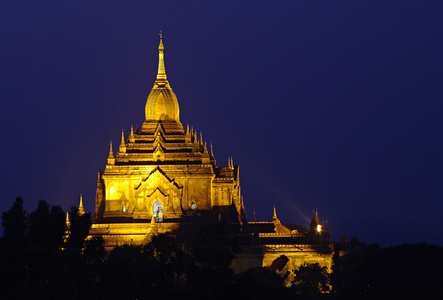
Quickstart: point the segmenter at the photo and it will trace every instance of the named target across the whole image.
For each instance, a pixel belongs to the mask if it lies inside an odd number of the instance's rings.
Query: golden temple
[[[188,125],[185,131],[180,121],[178,100],[167,79],[165,70],[163,41],[160,33],[158,73],[153,87],[146,101],[145,120],[140,129],[131,127],[131,131],[127,137],[122,133],[120,145],[115,155],[111,144],[105,170],[98,173],[95,210],[89,236],[103,236],[106,248],[110,249],[116,246],[127,244],[137,245],[149,242],[152,235],[164,233],[178,234],[198,217],[211,216],[219,220],[229,220],[230,224],[236,224],[232,234],[237,234],[243,241],[240,245],[241,251],[236,252],[232,267],[238,272],[254,267],[272,267],[278,259],[283,256],[287,258],[285,265],[275,270],[293,270],[303,263],[318,263],[331,271],[333,250],[328,229],[322,228],[316,212],[313,217],[310,231],[306,233],[292,230],[280,223],[275,210],[272,220],[268,222],[247,221],[239,180],[239,167],[233,164],[232,158],[228,158],[228,166],[217,167],[211,144],[209,151],[201,133],[197,134],[193,128]]]

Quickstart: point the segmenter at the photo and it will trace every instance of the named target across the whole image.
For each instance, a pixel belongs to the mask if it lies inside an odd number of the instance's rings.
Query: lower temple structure
[[[267,267],[277,272],[291,276],[292,272],[304,263],[319,263],[331,272],[333,251],[328,227],[321,223],[315,211],[308,231],[290,228],[280,223],[275,210],[271,220],[264,222],[253,221],[248,223],[241,192],[239,177],[239,167],[234,165],[232,158],[228,158],[228,166],[217,166],[212,147],[207,145],[200,134],[188,125],[185,129],[180,122],[178,100],[170,86],[165,71],[163,42],[160,37],[158,73],[156,80],[147,100],[145,110],[145,120],[141,127],[132,128],[126,137],[123,131],[121,141],[116,154],[111,144],[105,170],[98,173],[95,210],[89,237],[100,236],[104,239],[106,249],[127,244],[138,245],[148,243],[153,235],[167,233],[177,236],[184,235],[192,235],[195,225],[203,218],[226,223],[229,235],[237,238],[239,246],[234,255],[232,266],[235,272],[240,272],[256,267]]]

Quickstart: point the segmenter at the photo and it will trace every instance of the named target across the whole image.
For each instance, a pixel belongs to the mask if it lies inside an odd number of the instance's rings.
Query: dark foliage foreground
[[[167,299],[231,299],[248,298],[253,295],[257,297],[266,295],[287,298],[292,292],[284,287],[281,278],[265,269],[259,268],[240,275],[234,275],[229,267],[232,257],[224,235],[222,224],[206,224],[197,240],[187,243],[166,235],[154,236],[149,244],[142,246],[123,246],[106,253],[101,238],[86,240],[91,223],[89,214],[80,216],[74,206],[70,212],[69,236],[66,240],[65,215],[61,208],[57,206],[50,207],[45,201],[40,200],[37,209],[28,215],[23,209],[23,199],[17,198],[12,207],[2,214],[4,234],[0,241],[0,286],[2,299],[150,299],[160,297]]]
[[[347,244],[346,250],[347,254],[335,260],[331,281],[335,292],[339,299],[443,299],[443,248],[425,243],[417,244],[405,244],[387,248],[381,248],[375,244],[367,245],[355,239]]]
[[[330,278],[318,264],[301,266],[289,288],[284,288],[282,278],[264,268],[251,269],[241,274],[233,274],[229,267],[232,259],[232,244],[226,237],[222,223],[206,224],[197,239],[192,241],[180,241],[168,235],[157,235],[145,246],[120,246],[108,253],[103,249],[103,240],[98,238],[85,241],[91,222],[89,214],[80,216],[74,206],[70,212],[69,238],[66,239],[65,214],[59,206],[50,206],[44,201],[40,200],[37,209],[29,214],[23,210],[23,199],[17,198],[12,207],[2,214],[4,235],[0,240],[0,288],[2,299],[152,299],[161,297],[165,299],[377,299],[443,299],[442,287],[443,248],[426,244],[402,245],[383,249],[375,245],[368,245],[354,240],[347,244],[343,256],[335,258],[334,272]],[[321,294],[332,287],[330,294]]]

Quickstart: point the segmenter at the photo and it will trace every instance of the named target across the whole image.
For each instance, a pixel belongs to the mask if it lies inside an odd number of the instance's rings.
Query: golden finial
[[[164,48],[162,41],[162,31],[161,29],[159,35],[160,37],[159,50],[163,50]]]
[[[108,165],[114,165],[115,163],[115,158],[113,154],[112,144],[112,140],[110,143],[110,149],[107,161]]]
[[[123,153],[126,152],[126,147],[125,142],[124,131],[122,128],[122,132],[121,143],[119,147],[119,153]]]
[[[130,135],[129,133],[128,139],[128,143],[133,143],[135,142],[134,133],[133,125],[131,123]]]
[[[163,52],[164,48],[162,41],[162,32],[161,30],[159,35],[160,35],[159,52],[159,61],[157,79],[156,84],[159,81],[166,81],[167,79],[165,71],[164,56]]]
[[[112,141],[111,140],[110,145],[109,158],[114,158],[113,153],[112,145]]]
[[[274,211],[272,221],[276,221],[278,218],[277,217],[275,205],[274,206]]]
[[[80,194],[80,202],[78,212],[79,215],[81,215],[85,214],[85,211],[83,205],[82,198],[82,194]]]

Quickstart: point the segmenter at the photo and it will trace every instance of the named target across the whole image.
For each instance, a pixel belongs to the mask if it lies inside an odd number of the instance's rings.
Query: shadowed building
[[[89,236],[103,236],[107,249],[124,244],[142,244],[148,242],[153,234],[170,233],[177,235],[192,233],[191,228],[202,218],[211,218],[228,223],[228,234],[238,237],[240,245],[233,261],[233,268],[238,271],[258,266],[271,266],[278,257],[285,256],[290,263],[285,263],[287,270],[304,262],[318,262],[330,270],[332,261],[332,246],[329,239],[320,241],[317,226],[311,235],[289,229],[281,224],[274,210],[274,217],[271,222],[247,222],[239,181],[239,167],[233,165],[232,157],[228,159],[228,166],[217,167],[211,144],[209,151],[201,133],[197,134],[192,127],[186,126],[186,131],[180,122],[178,101],[168,82],[165,70],[162,38],[160,37],[158,75],[147,100],[145,110],[145,120],[141,128],[132,129],[127,137],[123,132],[118,150],[115,155],[111,144],[105,171],[98,174],[95,210]]]

